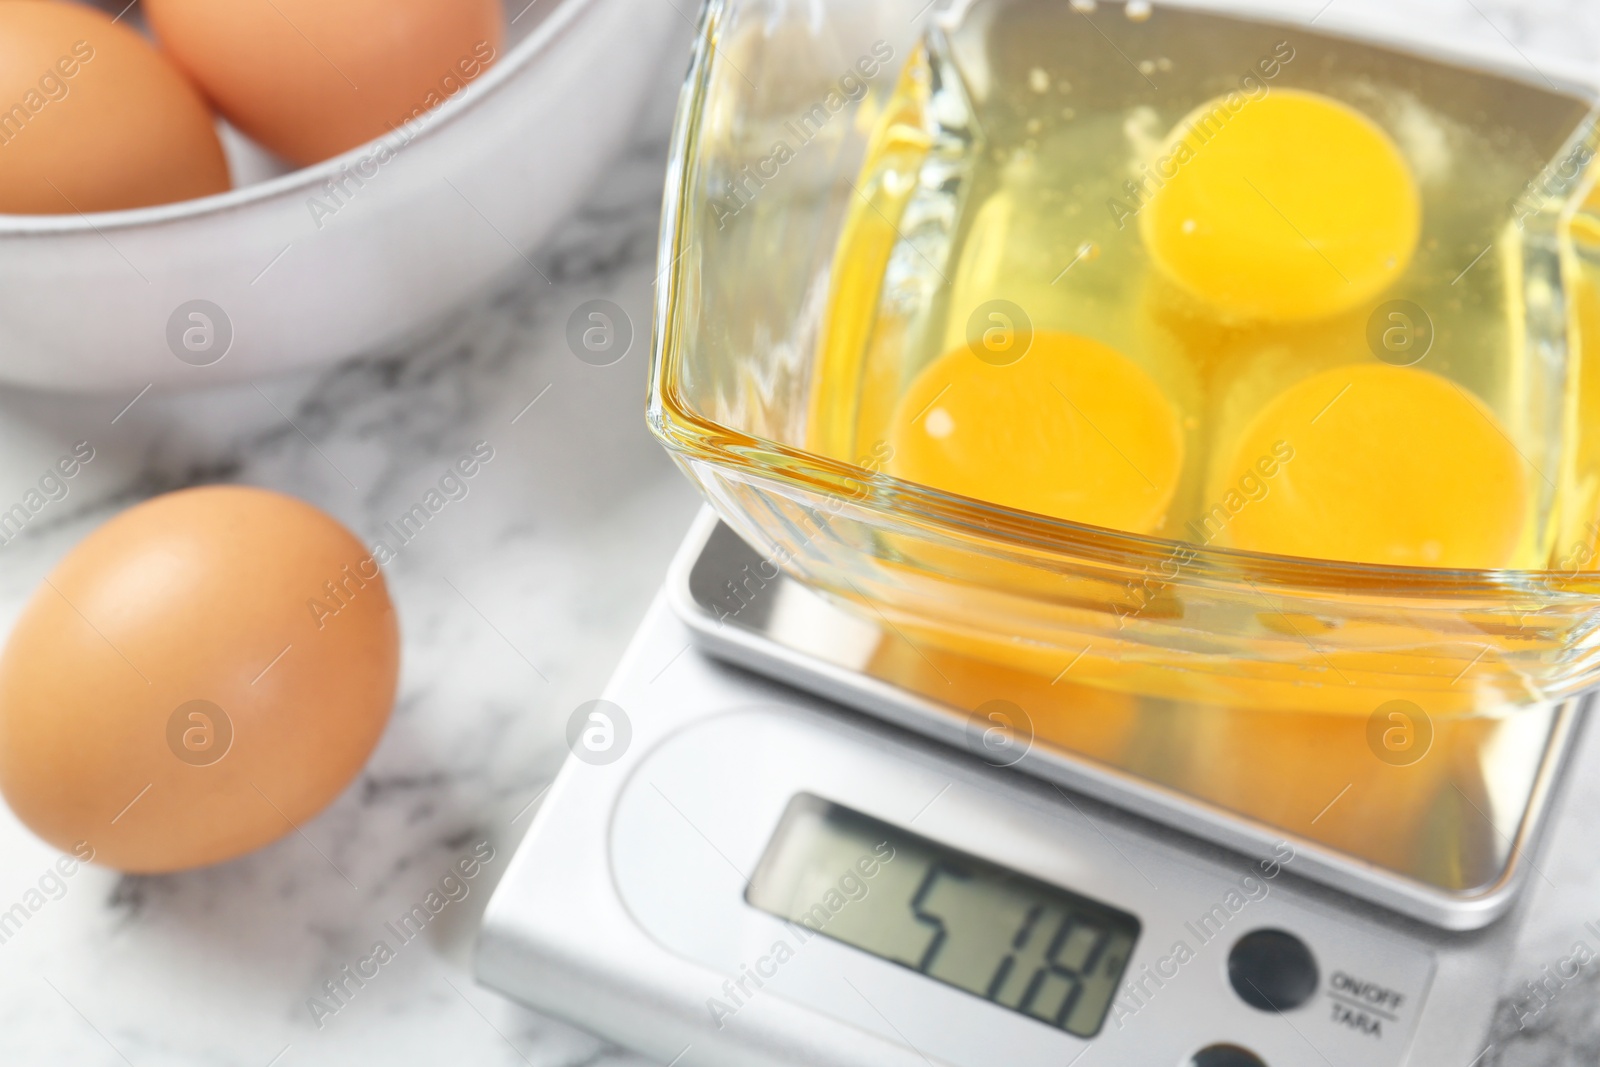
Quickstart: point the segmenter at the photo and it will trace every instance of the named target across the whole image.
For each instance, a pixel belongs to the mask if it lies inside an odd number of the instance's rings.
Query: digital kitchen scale
[[[1464,734],[1434,723],[1428,776],[1408,775],[1374,749],[1369,777],[1329,741],[1329,756],[1352,780],[1321,812],[1271,811],[1271,797],[1245,803],[1142,732],[1208,751],[1193,722],[1223,711],[1151,707],[1111,752],[1074,753],[1017,704],[1006,714],[934,701],[889,669],[910,641],[784,577],[707,512],[696,524],[608,689],[568,732],[575,746],[485,913],[476,968],[485,984],[676,1067],[1015,1065],[1461,1067],[1478,1062],[1515,931],[1517,904],[1578,728],[1579,702],[1483,721]]]

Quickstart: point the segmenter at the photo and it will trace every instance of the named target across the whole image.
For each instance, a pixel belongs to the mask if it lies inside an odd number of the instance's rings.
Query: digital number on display
[[[1132,915],[816,797],[802,793],[791,801],[747,889],[746,900],[757,908],[1082,1038],[1093,1037],[1101,1028],[1140,933],[1140,921]]]

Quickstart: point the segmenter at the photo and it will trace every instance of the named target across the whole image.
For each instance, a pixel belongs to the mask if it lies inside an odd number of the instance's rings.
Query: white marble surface
[[[0,550],[0,633],[47,570],[85,533],[118,510],[154,492],[210,481],[235,481],[284,489],[323,507],[366,537],[411,505],[461,449],[484,438],[497,452],[465,500],[441,515],[389,570],[406,642],[402,695],[389,729],[362,777],[300,835],[220,867],[157,878],[83,868],[0,949],[0,1063],[149,1067],[465,1063],[555,1065],[639,1062],[591,1037],[474,986],[467,960],[480,909],[529,819],[524,809],[566,755],[561,729],[574,706],[597,695],[697,504],[641,421],[661,170],[679,61],[673,61],[632,146],[569,224],[535,259],[551,283],[528,271],[404,353],[252,386],[174,394],[84,398],[0,391],[0,500],[15,500],[75,440],[94,442],[97,458],[19,539]],[[1513,988],[1568,952],[1600,913],[1592,813],[1600,810],[1600,775],[1588,774],[1542,868],[1520,957],[1505,980]],[[319,1029],[305,1003],[480,840],[497,853],[461,900]],[[1600,54],[1600,6],[1589,0],[1541,3],[1455,4],[1455,30],[1491,47],[1593,62]],[[1509,1001],[1486,1065],[1588,1064],[1600,1059],[1599,962],[1523,1030]],[[600,296],[625,307],[638,331],[632,352],[616,366],[591,368],[566,349],[565,320],[578,303]],[[22,898],[57,858],[0,808],[0,909]],[[1432,18],[1439,5],[1422,0],[1335,0],[1327,15],[1359,19],[1364,9]],[[1324,5],[1308,0],[1291,9],[1305,19]],[[1600,744],[1589,744],[1586,765],[1600,768]]]
[[[369,541],[434,483],[452,458],[481,438],[496,450],[464,499],[440,514],[387,571],[405,639],[401,697],[385,736],[359,780],[299,835],[217,868],[160,877],[131,877],[87,867],[0,948],[0,1063],[135,1067],[393,1064],[619,1064],[634,1061],[590,1036],[533,1014],[473,984],[468,957],[482,905],[530,818],[521,812],[567,755],[561,728],[576,704],[596,696],[654,591],[698,500],[644,426],[645,369],[661,179],[681,54],[665,65],[660,91],[633,144],[567,226],[533,258],[551,285],[529,269],[404,354],[251,386],[184,393],[149,392],[117,419],[132,395],[78,398],[0,391],[0,499],[15,500],[76,440],[93,442],[96,458],[0,557],[0,632],[6,631],[35,584],[78,539],[109,516],[149,494],[201,482],[232,481],[283,489],[324,508]],[[482,839],[497,852],[464,900],[449,907],[336,1016],[317,1029],[306,1002]],[[564,341],[568,314],[593,297],[616,301],[636,324],[634,347],[620,363],[602,369],[578,361]],[[57,858],[0,807],[0,910],[21,899]]]

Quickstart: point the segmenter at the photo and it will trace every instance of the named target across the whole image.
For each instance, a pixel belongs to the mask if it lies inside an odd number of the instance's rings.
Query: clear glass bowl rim
[[[680,97],[670,143],[657,252],[659,270],[652,324],[647,422],[654,435],[672,452],[768,480],[799,491],[841,497],[906,521],[1068,563],[1093,562],[1116,566],[1156,565],[1183,555],[1183,571],[1194,580],[1262,580],[1283,593],[1299,590],[1313,597],[1355,588],[1419,598],[1501,598],[1534,594],[1555,598],[1600,595],[1600,571],[1537,569],[1448,569],[1316,559],[1202,545],[1178,539],[1143,535],[1048,517],[942,491],[742,431],[696,413],[678,388],[674,312],[686,255],[694,167],[691,156],[717,50],[718,17],[729,0],[702,0],[693,52]],[[1600,74],[1567,66],[1558,75],[1591,96],[1600,93]],[[1599,163],[1589,183],[1600,182]],[[1600,557],[1599,535],[1592,551]]]

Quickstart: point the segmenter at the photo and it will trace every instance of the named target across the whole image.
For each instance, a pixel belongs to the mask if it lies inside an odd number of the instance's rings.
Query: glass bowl
[[[1509,379],[1486,391],[1527,462],[1544,476],[1536,547],[1545,569],[1449,570],[1289,558],[1082,525],[940,491],[885,472],[885,444],[829,432],[822,417],[843,395],[825,343],[828,316],[860,286],[834,254],[853,212],[878,212],[902,240],[941,254],[914,219],[891,218],[895,192],[863,165],[872,135],[928,20],[955,17],[917,4],[711,0],[680,107],[666,194],[648,417],[652,429],[725,521],[776,567],[888,627],[925,661],[960,655],[1033,677],[1168,701],[1243,709],[1365,716],[1398,699],[1432,716],[1481,715],[1565,698],[1592,685],[1600,668],[1600,573],[1594,573],[1600,498],[1600,449],[1579,430],[1600,423],[1600,389],[1582,369],[1600,358],[1582,329],[1600,319],[1600,198],[1586,204],[1592,167],[1528,210],[1480,269],[1515,282],[1530,331]],[[1591,77],[1542,60],[1534,69],[1478,43],[1483,36],[1438,17],[1340,23],[1337,7],[1315,23],[1281,29],[1303,56],[1330,42],[1358,38],[1491,72],[1589,106]],[[1078,1],[1083,35],[1096,34],[1112,49],[1170,9]],[[1596,141],[1593,112],[1552,143],[1551,161],[1593,157]],[[1328,64],[1305,61],[1284,72],[1284,83],[1324,88]],[[1004,0],[958,5],[966,17]],[[943,105],[935,84],[926,103],[930,114]],[[1238,13],[1241,5],[1179,5]]]

